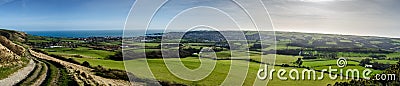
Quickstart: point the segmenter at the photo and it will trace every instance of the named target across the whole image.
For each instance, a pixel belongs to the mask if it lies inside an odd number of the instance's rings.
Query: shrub
[[[89,67],[91,67],[89,62],[85,61],[82,63],[82,66]]]
[[[129,78],[127,75],[128,73],[125,71],[124,70],[110,69],[105,68],[99,65],[96,67],[95,66],[93,72],[95,72],[95,75],[101,76],[106,78],[117,79],[127,80],[128,82]]]
[[[105,58],[108,59],[119,61],[123,61],[123,56],[121,51],[118,51],[118,53],[117,51],[115,55],[111,55]]]

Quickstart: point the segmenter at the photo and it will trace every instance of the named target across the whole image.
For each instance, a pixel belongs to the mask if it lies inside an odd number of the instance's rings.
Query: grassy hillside
[[[128,47],[124,49],[134,53],[124,55],[132,55],[131,58],[121,61],[123,56],[119,53],[121,50],[121,39],[93,38],[58,38],[33,36],[29,37],[27,43],[44,52],[42,53],[58,55],[65,60],[72,61],[77,64],[85,64],[94,67],[101,66],[108,69],[112,69],[127,70],[137,77],[144,78],[151,78],[147,75],[153,74],[158,81],[178,84],[193,85],[220,85],[227,77],[231,66],[237,66],[237,69],[246,69],[243,63],[250,62],[249,69],[245,80],[244,85],[253,85],[256,79],[255,74],[261,68],[260,65],[262,61],[275,61],[275,69],[284,69],[287,71],[294,69],[302,70],[307,69],[313,69],[319,71],[323,69],[328,69],[330,65],[334,68],[341,69],[336,66],[336,58],[343,57],[348,58],[348,65],[344,69],[356,69],[360,70],[371,69],[374,74],[382,73],[384,69],[370,68],[365,68],[362,61],[368,58],[373,60],[366,64],[373,64],[385,66],[395,64],[400,58],[399,50],[400,40],[395,38],[360,36],[329,34],[287,32],[276,32],[276,46],[268,45],[260,45],[260,39],[257,39],[257,33],[249,31],[246,34],[248,46],[243,44],[245,40],[234,40],[232,44],[237,45],[244,49],[249,48],[250,51],[230,50],[229,46],[224,45],[225,42],[214,42],[219,39],[215,32],[211,33],[203,32],[192,32],[187,35],[180,47],[173,47],[175,48],[190,52],[190,55],[181,58],[177,57],[163,59],[161,53],[159,53],[162,44],[158,42],[160,37],[148,37],[155,40],[145,44],[141,43],[137,43],[133,40],[124,44]],[[214,49],[216,55],[219,60],[212,60],[208,58],[201,58],[207,62],[216,61],[217,63],[215,68],[209,76],[199,81],[195,81],[185,80],[176,76],[167,69],[164,60],[173,61],[172,67],[176,67],[181,62],[189,69],[198,69],[201,63],[197,57],[201,49]],[[269,83],[269,85],[279,86],[284,85],[297,85],[301,86],[314,85],[323,85],[323,86],[337,82],[342,82],[348,80],[331,80],[327,78],[328,73],[323,73],[324,79],[315,81],[311,80],[279,80],[276,76]],[[251,60],[231,60],[249,55]],[[260,35],[271,37],[274,35],[267,32],[261,32]],[[139,53],[146,53],[148,58],[153,58],[145,60],[139,57],[145,57]],[[302,64],[295,62],[300,58],[302,58]],[[196,76],[201,73],[191,73],[190,75]],[[276,53],[270,53],[270,51],[276,50]],[[237,55],[231,59],[231,54]],[[147,64],[151,70],[146,70]],[[261,49],[261,46],[266,46],[265,49]],[[337,71],[332,74],[340,74]],[[232,78],[239,78],[237,75]],[[51,46],[61,46],[62,47],[53,47]],[[234,62],[237,64],[230,65]],[[172,34],[180,34],[178,32]],[[275,59],[270,58],[276,56]],[[278,74],[275,71],[274,75]],[[321,76],[321,73],[316,74]]]
[[[15,43],[16,42],[23,42],[25,37],[25,34],[20,32],[8,30],[0,30],[0,71],[0,79],[6,78],[7,77],[21,68],[25,66],[29,61],[26,57],[26,49],[23,47]]]

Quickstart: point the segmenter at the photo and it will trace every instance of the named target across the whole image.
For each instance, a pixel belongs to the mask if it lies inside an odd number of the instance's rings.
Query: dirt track
[[[14,85],[20,81],[21,81],[26,78],[29,74],[31,72],[32,72],[36,65],[36,64],[33,60],[29,60],[31,61],[27,64],[27,66],[19,70],[11,75],[7,78],[0,80],[0,82],[2,85],[3,86],[10,86]]]
[[[94,75],[94,73],[90,71],[94,70],[93,69],[79,65],[68,62],[54,58],[50,56],[40,53],[36,52],[32,50],[29,50],[32,55],[38,58],[43,59],[44,59],[56,62],[66,67],[69,73],[73,74],[75,80],[81,85],[85,85],[100,86],[118,86],[139,85],[143,85],[139,83],[129,83],[129,81],[120,80],[104,78],[99,76]]]

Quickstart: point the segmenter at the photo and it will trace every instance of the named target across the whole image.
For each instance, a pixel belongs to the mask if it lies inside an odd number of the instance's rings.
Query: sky
[[[146,3],[137,3],[137,8],[127,17],[131,8],[135,1],[133,0],[0,0],[0,28],[28,31],[37,30],[122,30],[128,17],[127,27],[131,29],[143,29],[149,23],[148,29],[170,29],[180,31],[184,31],[192,28],[196,28],[196,25],[206,25],[213,29],[226,30],[237,30],[238,28],[244,30],[255,30],[257,25],[253,25],[252,19],[264,30],[286,31],[295,32],[323,33],[338,34],[361,35],[392,37],[400,37],[399,33],[400,11],[400,0],[261,0],[267,9],[271,19],[263,19],[269,18],[264,9],[258,0],[234,0],[245,8],[244,11],[239,5],[230,0],[170,0],[164,3],[153,16],[145,13],[151,10],[147,9],[157,7],[156,2],[161,2],[164,0],[144,0]],[[145,20],[146,17],[154,17],[150,22]],[[250,18],[246,11],[252,13]]]

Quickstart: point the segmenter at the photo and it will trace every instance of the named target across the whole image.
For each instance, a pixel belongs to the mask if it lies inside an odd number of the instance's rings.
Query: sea
[[[124,31],[122,30],[70,30],[68,31],[23,31],[26,32],[28,34],[36,36],[56,37],[73,38],[77,38],[94,37],[120,37],[124,36],[127,37],[132,37],[141,36],[145,35],[143,30],[132,30],[126,31],[124,32],[130,34],[123,34]],[[164,31],[162,30],[148,30],[146,33],[146,34],[161,33]]]

